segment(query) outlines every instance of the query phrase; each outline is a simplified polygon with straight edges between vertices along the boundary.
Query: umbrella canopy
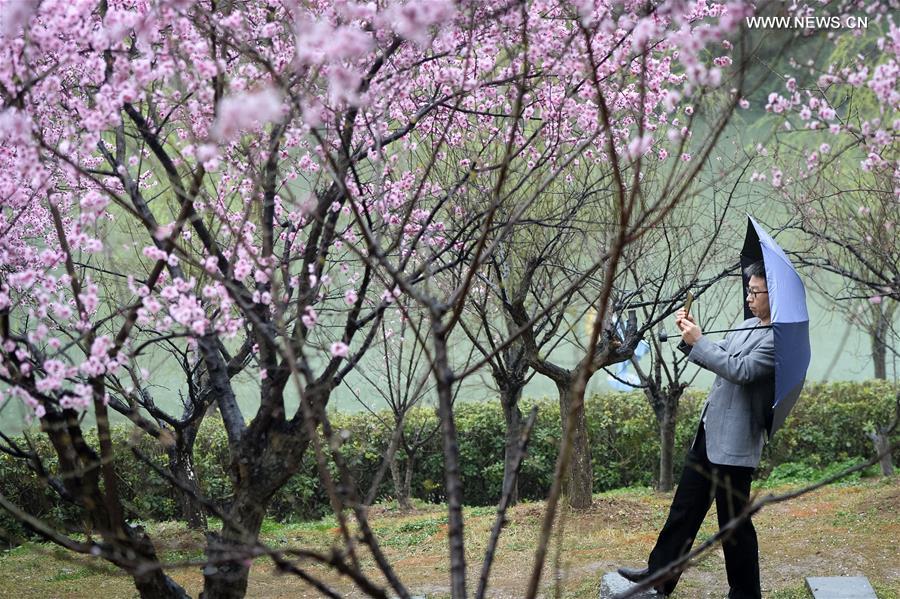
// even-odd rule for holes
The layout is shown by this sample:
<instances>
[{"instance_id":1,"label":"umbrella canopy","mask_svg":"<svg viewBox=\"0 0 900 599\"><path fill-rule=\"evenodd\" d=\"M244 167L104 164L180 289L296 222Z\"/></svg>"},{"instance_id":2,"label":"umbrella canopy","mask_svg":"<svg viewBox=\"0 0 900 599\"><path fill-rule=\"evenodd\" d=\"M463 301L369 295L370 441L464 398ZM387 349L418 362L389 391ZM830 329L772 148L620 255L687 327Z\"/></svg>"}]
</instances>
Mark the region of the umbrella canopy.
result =
<instances>
[{"instance_id":1,"label":"umbrella canopy","mask_svg":"<svg viewBox=\"0 0 900 599\"><path fill-rule=\"evenodd\" d=\"M748 215L748 225L744 244L741 254L741 266L745 268L756 261L763 260L765 267L775 348L775 389L773 403L769 416L768 426L770 438L782 425L798 398L804 383L811 356L809 336L809 318L806 303L805 289L798 274L782 249L756 221ZM745 306L745 318L753 317L749 307ZM745 298L749 281L744 277Z\"/></svg>"}]
</instances>

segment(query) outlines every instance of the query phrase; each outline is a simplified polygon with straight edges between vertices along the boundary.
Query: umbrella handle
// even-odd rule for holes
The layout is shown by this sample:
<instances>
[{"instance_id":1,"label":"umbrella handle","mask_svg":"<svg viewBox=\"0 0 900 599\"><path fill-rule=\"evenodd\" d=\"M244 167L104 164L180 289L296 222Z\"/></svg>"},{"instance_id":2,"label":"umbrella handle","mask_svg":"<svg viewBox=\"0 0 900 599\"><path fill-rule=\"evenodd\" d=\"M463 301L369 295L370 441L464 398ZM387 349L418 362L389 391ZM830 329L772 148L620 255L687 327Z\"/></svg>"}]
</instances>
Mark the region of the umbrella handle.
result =
<instances>
[{"instance_id":1,"label":"umbrella handle","mask_svg":"<svg viewBox=\"0 0 900 599\"><path fill-rule=\"evenodd\" d=\"M739 331L750 331L760 329L772 328L772 325L758 325L760 326L729 329L717 330L704 332L704 334L708 334L725 333ZM658 338L660 342L664 343L669 341L670 337L680 337L680 333L671 334L664 330L660 330L658 334Z\"/></svg>"}]
</instances>

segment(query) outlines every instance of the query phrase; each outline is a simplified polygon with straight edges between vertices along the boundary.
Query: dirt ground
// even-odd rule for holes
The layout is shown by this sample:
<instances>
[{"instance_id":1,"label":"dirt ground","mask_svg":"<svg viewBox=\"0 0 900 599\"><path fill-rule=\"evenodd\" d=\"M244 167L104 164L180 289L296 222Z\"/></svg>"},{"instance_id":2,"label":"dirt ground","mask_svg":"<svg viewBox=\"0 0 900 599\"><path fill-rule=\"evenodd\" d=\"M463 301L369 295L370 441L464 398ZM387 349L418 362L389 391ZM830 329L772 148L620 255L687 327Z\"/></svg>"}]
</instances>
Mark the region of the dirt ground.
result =
<instances>
[{"instance_id":1,"label":"dirt ground","mask_svg":"<svg viewBox=\"0 0 900 599\"><path fill-rule=\"evenodd\" d=\"M803 588L806 576L866 575L882 599L900 599L900 478L825 488L791 501L767 506L753 520L759 536L764 598L775 599L811 597ZM671 495L638 490L597 495L590 512L565 514L561 520L562 536L555 534L543 581L544 597L596 598L600 576L620 565L638 566L644 563L665 515ZM47 545L27 545L0 556L0 597L20 598L47 597L96 599L137 596L131 581L106 566L70 558ZM376 508L372 518L373 527L399 576L413 595L437 598L449 596L445 514L437 505L404 515L387 508ZM510 512L490 578L489 597L517 599L524 594L544 508L542 502L519 505ZM720 548L702 557L682 578L674 599L723 598L728 590ZM267 560L258 559L253 568L248 596L272 599L322 596L296 576L278 574ZM327 550L337 531L334 521L270 526L263 536L272 547L301 547ZM466 545L470 595L475 590L493 515L491 507L466 509ZM156 526L152 532L168 562L201 558L202 538L173 524ZM364 597L353 585L318 566L300 565L345 597ZM202 575L196 567L173 569L170 574L195 597L202 588ZM713 508L700 532L700 541L716 532ZM374 561L363 556L363 567L374 572ZM778 494L787 488L764 491Z\"/></svg>"}]
</instances>

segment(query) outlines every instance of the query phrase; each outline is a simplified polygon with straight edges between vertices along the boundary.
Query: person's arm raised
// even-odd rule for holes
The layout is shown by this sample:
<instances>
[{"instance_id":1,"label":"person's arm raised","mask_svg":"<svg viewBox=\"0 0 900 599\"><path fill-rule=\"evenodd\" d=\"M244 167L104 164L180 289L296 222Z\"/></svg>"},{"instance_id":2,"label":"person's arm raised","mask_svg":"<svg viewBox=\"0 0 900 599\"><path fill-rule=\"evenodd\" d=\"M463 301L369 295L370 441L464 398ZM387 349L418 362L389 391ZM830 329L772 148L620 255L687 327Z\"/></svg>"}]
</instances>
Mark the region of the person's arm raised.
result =
<instances>
[{"instance_id":1,"label":"person's arm raised","mask_svg":"<svg viewBox=\"0 0 900 599\"><path fill-rule=\"evenodd\" d=\"M698 364L733 383L743 385L773 374L775 361L775 351L774 342L771 336L768 336L747 354L742 356L733 355L720 346L702 337L695 343L689 356L689 360Z\"/></svg>"}]
</instances>

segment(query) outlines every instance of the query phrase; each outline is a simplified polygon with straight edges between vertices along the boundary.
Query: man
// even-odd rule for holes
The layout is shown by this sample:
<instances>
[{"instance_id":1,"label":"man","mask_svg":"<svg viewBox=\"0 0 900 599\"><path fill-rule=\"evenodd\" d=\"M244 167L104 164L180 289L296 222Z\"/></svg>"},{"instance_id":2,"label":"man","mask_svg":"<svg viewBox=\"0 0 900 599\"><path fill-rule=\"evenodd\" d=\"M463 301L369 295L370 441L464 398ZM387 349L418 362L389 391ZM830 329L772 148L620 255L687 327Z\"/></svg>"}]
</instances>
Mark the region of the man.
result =
<instances>
[{"instance_id":1,"label":"man","mask_svg":"<svg viewBox=\"0 0 900 599\"><path fill-rule=\"evenodd\" d=\"M745 269L744 275L749 278L747 305L755 317L742 322L738 331L730 332L722 342L713 342L703 336L693 317L682 309L676 315L676 323L683 337L679 348L688 355L688 359L717 375L701 413L701 423L691 448L665 524L650 555L647 569L619 568L618 573L632 582L639 582L662 570L688 552L707 512L715 498L720 528L743 511L748 502L753 471L759 463L766 436L766 423L774 392L774 343L766 278L763 262L758 262ZM723 543L730 599L761 598L757 537L750 518L729 533ZM656 591L671 594L677 583L680 572L657 584Z\"/></svg>"}]
</instances>

